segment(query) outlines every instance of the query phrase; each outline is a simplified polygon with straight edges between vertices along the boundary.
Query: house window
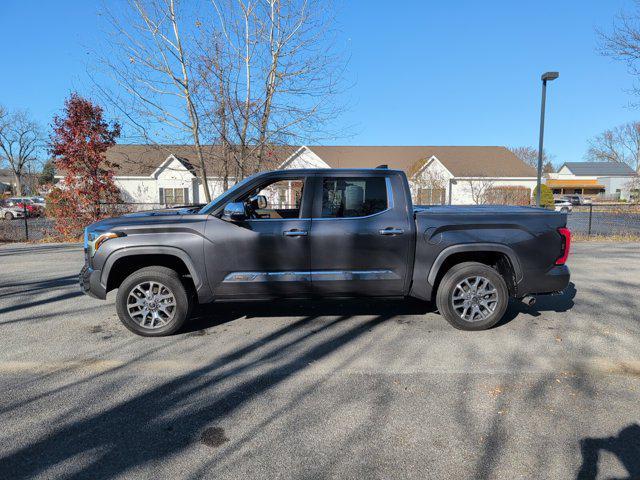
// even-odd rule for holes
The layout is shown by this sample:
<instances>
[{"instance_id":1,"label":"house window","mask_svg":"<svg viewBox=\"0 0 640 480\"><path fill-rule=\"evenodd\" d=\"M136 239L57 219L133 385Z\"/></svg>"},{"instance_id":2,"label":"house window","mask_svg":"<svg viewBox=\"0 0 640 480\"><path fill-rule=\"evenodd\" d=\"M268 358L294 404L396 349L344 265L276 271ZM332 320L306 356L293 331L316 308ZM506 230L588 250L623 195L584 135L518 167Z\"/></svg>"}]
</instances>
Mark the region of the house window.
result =
<instances>
[{"instance_id":1,"label":"house window","mask_svg":"<svg viewBox=\"0 0 640 480\"><path fill-rule=\"evenodd\" d=\"M170 205L181 205L189 203L189 188L159 188L159 200L161 204Z\"/></svg>"},{"instance_id":2,"label":"house window","mask_svg":"<svg viewBox=\"0 0 640 480\"><path fill-rule=\"evenodd\" d=\"M446 194L444 188L425 188L419 187L417 194L417 205L441 205L445 204L445 198Z\"/></svg>"}]
</instances>

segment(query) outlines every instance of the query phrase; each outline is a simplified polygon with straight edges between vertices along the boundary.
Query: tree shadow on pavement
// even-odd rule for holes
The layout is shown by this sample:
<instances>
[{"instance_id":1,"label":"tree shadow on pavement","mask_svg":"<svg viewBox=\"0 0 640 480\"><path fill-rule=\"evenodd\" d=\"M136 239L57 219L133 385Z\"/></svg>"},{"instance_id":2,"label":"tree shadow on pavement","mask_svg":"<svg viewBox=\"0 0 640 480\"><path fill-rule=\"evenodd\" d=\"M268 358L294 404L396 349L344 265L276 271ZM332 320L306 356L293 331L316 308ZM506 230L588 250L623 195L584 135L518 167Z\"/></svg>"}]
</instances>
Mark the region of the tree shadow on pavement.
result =
<instances>
[{"instance_id":1,"label":"tree shadow on pavement","mask_svg":"<svg viewBox=\"0 0 640 480\"><path fill-rule=\"evenodd\" d=\"M622 429L617 436L600 438L586 438L581 441L582 464L576 476L577 480L595 480L598 476L598 467L600 452L608 452L614 454L627 471L629 480L636 479L640 479L640 424L634 423Z\"/></svg>"},{"instance_id":2,"label":"tree shadow on pavement","mask_svg":"<svg viewBox=\"0 0 640 480\"><path fill-rule=\"evenodd\" d=\"M537 296L536 303L530 307L525 305L518 300L512 300L502 320L494 328L499 327L508 323L515 319L520 314L526 315L534 317L539 317L542 313L550 311L555 312L565 312L571 309L574 305L574 301L577 291L573 282L570 282L568 287L561 294L545 295L541 295Z\"/></svg>"},{"instance_id":3,"label":"tree shadow on pavement","mask_svg":"<svg viewBox=\"0 0 640 480\"><path fill-rule=\"evenodd\" d=\"M390 317L400 315L422 315L435 312L435 306L430 303L412 299L386 299L371 298L367 299L336 299L292 300L237 302L224 302L201 305L195 308L190 321L180 332L187 333L200 331L227 323L240 318L283 318L313 316L318 317L344 316L351 317L363 315L384 316Z\"/></svg>"},{"instance_id":4,"label":"tree shadow on pavement","mask_svg":"<svg viewBox=\"0 0 640 480\"><path fill-rule=\"evenodd\" d=\"M191 446L205 432L249 402L307 368L312 363L323 359L389 319L381 314L367 320L344 325L349 316L341 315L311 330L298 327L315 320L316 316L309 316L290 324L243 348L217 358L205 366L185 373L121 401L105 410L88 414L67 423L60 418L52 423L53 427L48 434L2 455L0 459L0 472L8 478L19 479L51 474L51 470L71 458L86 457L87 461L74 474L74 478L112 478L139 467L143 467L166 459ZM119 396L122 385L112 385L107 391ZM247 358L250 353L260 352L254 359ZM320 332L324 334L320 342L316 339ZM101 395L108 394L106 389Z\"/></svg>"},{"instance_id":5,"label":"tree shadow on pavement","mask_svg":"<svg viewBox=\"0 0 640 480\"><path fill-rule=\"evenodd\" d=\"M332 299L294 300L284 299L275 301L221 302L197 306L189 322L182 331L182 333L196 332L221 325L243 317L250 318L302 317L307 315L322 316L344 315L349 316L372 315L394 316L403 315L422 315L437 312L435 304L411 298L388 299L374 298L356 298L352 299ZM499 327L508 323L521 314L537 317L546 311L566 312L574 306L574 298L577 292L572 281L561 294L538 296L536 304L531 308L516 300L512 300L503 318L495 327Z\"/></svg>"}]
</instances>

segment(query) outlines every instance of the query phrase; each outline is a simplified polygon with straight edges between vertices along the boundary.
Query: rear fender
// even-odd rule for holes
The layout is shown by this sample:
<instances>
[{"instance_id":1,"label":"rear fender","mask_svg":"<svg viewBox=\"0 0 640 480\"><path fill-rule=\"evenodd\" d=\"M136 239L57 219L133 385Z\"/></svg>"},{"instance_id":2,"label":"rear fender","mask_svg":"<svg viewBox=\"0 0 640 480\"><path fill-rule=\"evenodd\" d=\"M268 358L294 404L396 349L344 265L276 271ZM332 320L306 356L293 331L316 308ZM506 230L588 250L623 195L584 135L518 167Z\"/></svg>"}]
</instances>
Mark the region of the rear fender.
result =
<instances>
[{"instance_id":1,"label":"rear fender","mask_svg":"<svg viewBox=\"0 0 640 480\"><path fill-rule=\"evenodd\" d=\"M523 274L521 265L516 254L513 249L505 245L496 243L470 243L468 244L459 244L450 246L443 249L438 255L427 272L427 267L415 266L414 275L414 280L410 294L412 296L426 300L431 300L435 284L441 269L447 258L455 254L471 252L498 252L507 256L514 270L515 282L519 283L522 279Z\"/></svg>"}]
</instances>

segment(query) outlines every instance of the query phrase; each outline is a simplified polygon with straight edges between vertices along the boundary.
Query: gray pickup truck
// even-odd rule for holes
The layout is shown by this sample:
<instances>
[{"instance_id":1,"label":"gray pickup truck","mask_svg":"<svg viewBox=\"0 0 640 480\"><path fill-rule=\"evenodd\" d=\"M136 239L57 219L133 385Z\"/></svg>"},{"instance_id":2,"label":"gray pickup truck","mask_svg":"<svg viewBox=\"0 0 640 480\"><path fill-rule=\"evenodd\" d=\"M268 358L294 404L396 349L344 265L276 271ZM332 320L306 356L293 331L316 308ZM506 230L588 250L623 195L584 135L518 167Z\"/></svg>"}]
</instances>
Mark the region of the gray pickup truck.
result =
<instances>
[{"instance_id":1,"label":"gray pickup truck","mask_svg":"<svg viewBox=\"0 0 640 480\"><path fill-rule=\"evenodd\" d=\"M456 328L467 330L489 329L501 319L511 297L533 304L535 295L562 291L569 283L569 270L565 264L570 248L570 233L566 226L566 214L538 208L498 206L443 206L413 207L405 173L380 167L376 169L287 170L263 173L248 177L203 208L144 212L98 221L85 229L85 263L79 278L82 291L101 300L115 288L117 313L125 326L141 336L160 336L174 333L186 322L195 303L257 299L327 297L412 297L435 302L440 313Z\"/></svg>"}]
</instances>

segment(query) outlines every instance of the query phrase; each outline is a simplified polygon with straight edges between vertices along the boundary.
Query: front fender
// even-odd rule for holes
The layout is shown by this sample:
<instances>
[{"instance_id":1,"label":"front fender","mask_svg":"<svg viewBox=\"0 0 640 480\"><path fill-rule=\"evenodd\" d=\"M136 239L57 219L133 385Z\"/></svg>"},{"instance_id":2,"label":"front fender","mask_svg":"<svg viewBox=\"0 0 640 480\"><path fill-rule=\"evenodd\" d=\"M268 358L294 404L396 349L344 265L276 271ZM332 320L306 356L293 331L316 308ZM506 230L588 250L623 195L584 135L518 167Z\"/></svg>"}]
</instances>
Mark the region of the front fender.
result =
<instances>
[{"instance_id":1,"label":"front fender","mask_svg":"<svg viewBox=\"0 0 640 480\"><path fill-rule=\"evenodd\" d=\"M128 257L144 255L169 255L179 258L186 266L193 281L200 303L206 303L212 299L212 294L205 281L205 277L204 272L200 272L187 252L177 247L169 246L151 245L140 246L124 247L111 252L104 262L100 279L100 283L106 290L109 277L112 268L116 261Z\"/></svg>"}]
</instances>

